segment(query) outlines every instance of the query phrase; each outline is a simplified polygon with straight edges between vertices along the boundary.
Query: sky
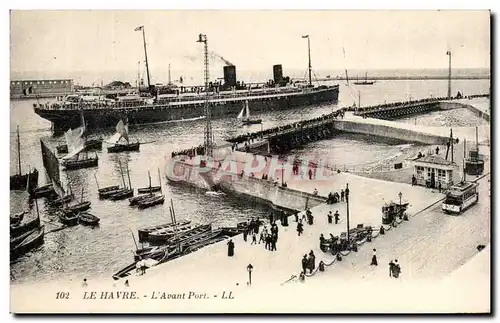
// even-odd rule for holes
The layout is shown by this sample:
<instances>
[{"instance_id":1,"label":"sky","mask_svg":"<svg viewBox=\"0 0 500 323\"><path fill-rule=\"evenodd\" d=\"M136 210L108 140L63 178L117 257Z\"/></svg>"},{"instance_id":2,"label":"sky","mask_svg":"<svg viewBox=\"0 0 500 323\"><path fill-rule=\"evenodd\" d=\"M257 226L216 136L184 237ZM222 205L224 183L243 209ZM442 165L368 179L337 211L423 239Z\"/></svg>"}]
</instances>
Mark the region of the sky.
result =
<instances>
[{"instance_id":1,"label":"sky","mask_svg":"<svg viewBox=\"0 0 500 323\"><path fill-rule=\"evenodd\" d=\"M448 68L447 49L453 52L453 66L457 68L490 68L490 13L486 11L276 11L269 10L257 11L100 11L77 11L11 11L10 42L11 75L18 74L29 76L43 75L47 77L79 72L96 75L126 70L128 78L137 76L138 62L144 60L142 33L134 31L135 27L145 25L149 66L154 80L167 78L168 65L172 64L172 70L203 75L202 45L196 42L199 33L207 34L209 50L217 53L236 65L238 70L266 70L271 73L273 64L282 64L286 76L287 69L307 69L307 41L301 35L310 35L312 67L318 70ZM222 76L223 61L211 56L212 78Z\"/></svg>"}]
</instances>

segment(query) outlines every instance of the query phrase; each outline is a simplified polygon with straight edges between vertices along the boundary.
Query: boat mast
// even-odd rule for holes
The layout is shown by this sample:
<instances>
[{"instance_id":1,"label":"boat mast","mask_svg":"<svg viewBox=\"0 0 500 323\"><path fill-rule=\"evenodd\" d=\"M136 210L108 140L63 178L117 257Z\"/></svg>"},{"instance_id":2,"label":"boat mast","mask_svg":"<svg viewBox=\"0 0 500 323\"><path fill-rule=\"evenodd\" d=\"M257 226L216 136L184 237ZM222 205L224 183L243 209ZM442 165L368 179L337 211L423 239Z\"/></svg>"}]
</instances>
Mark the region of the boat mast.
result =
<instances>
[{"instance_id":1,"label":"boat mast","mask_svg":"<svg viewBox=\"0 0 500 323\"><path fill-rule=\"evenodd\" d=\"M129 173L128 162L126 166L127 166L127 172L129 184L129 189L132 189L131 184L131 182Z\"/></svg>"},{"instance_id":2,"label":"boat mast","mask_svg":"<svg viewBox=\"0 0 500 323\"><path fill-rule=\"evenodd\" d=\"M302 38L307 38L308 44L308 70L309 82L309 86L312 86L312 75L311 77L312 71L311 57L310 44L310 39L309 35L304 35L306 36L302 36Z\"/></svg>"},{"instance_id":3,"label":"boat mast","mask_svg":"<svg viewBox=\"0 0 500 323\"><path fill-rule=\"evenodd\" d=\"M20 176L21 174L21 166L20 149L20 138L19 131L19 127L17 124L17 138L18 162L18 170ZM28 180L29 182L29 177Z\"/></svg>"},{"instance_id":4,"label":"boat mast","mask_svg":"<svg viewBox=\"0 0 500 323\"><path fill-rule=\"evenodd\" d=\"M150 195L152 191L151 186L151 178L149 170L148 173L149 183Z\"/></svg>"},{"instance_id":5,"label":"boat mast","mask_svg":"<svg viewBox=\"0 0 500 323\"><path fill-rule=\"evenodd\" d=\"M160 192L162 192L162 186L161 182L160 169L158 168L159 183L160 185Z\"/></svg>"},{"instance_id":6,"label":"boat mast","mask_svg":"<svg viewBox=\"0 0 500 323\"><path fill-rule=\"evenodd\" d=\"M447 51L446 54L447 55L449 56L449 61L448 78L448 99L451 99L451 59L452 55L451 51Z\"/></svg>"},{"instance_id":7,"label":"boat mast","mask_svg":"<svg viewBox=\"0 0 500 323\"><path fill-rule=\"evenodd\" d=\"M125 189L126 187L125 181L124 177L123 172L121 165L121 163L119 160L120 173L122 177L122 181L124 186Z\"/></svg>"}]
</instances>

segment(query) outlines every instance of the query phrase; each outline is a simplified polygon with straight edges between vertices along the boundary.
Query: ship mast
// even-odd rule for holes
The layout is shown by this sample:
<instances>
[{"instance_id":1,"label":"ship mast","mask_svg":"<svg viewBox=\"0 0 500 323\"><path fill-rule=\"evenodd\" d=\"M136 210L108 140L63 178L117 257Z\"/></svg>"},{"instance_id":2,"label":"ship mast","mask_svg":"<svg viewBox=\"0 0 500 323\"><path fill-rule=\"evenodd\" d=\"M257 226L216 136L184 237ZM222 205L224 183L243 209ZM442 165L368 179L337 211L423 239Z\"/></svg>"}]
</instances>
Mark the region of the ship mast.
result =
<instances>
[{"instance_id":1,"label":"ship mast","mask_svg":"<svg viewBox=\"0 0 500 323\"><path fill-rule=\"evenodd\" d=\"M144 26L140 26L136 28L135 31L142 31L143 37L144 51L145 57L145 61L147 77L148 84L148 88L151 92L150 74L149 71L149 67L147 55L147 51L145 37L145 33Z\"/></svg>"},{"instance_id":2,"label":"ship mast","mask_svg":"<svg viewBox=\"0 0 500 323\"><path fill-rule=\"evenodd\" d=\"M204 43L204 71L205 91L204 112L206 120L206 126L204 140L205 152L206 156L213 157L213 137L211 121L211 113L209 105L209 62L208 51L207 36L204 34L199 34L199 38L197 42Z\"/></svg>"},{"instance_id":3,"label":"ship mast","mask_svg":"<svg viewBox=\"0 0 500 323\"><path fill-rule=\"evenodd\" d=\"M451 51L447 51L446 54L447 55L449 56L449 61L448 78L448 99L451 99L451 59L452 55Z\"/></svg>"},{"instance_id":4,"label":"ship mast","mask_svg":"<svg viewBox=\"0 0 500 323\"><path fill-rule=\"evenodd\" d=\"M21 166L20 149L20 138L19 131L19 127L17 124L17 139L18 161L19 175L21 175ZM28 180L29 182L29 177Z\"/></svg>"},{"instance_id":5,"label":"ship mast","mask_svg":"<svg viewBox=\"0 0 500 323\"><path fill-rule=\"evenodd\" d=\"M304 35L306 36L302 36L302 38L307 38L308 44L308 70L309 82L309 86L312 86L312 76L311 78L312 70L311 60L310 43L310 39L309 35Z\"/></svg>"}]
</instances>

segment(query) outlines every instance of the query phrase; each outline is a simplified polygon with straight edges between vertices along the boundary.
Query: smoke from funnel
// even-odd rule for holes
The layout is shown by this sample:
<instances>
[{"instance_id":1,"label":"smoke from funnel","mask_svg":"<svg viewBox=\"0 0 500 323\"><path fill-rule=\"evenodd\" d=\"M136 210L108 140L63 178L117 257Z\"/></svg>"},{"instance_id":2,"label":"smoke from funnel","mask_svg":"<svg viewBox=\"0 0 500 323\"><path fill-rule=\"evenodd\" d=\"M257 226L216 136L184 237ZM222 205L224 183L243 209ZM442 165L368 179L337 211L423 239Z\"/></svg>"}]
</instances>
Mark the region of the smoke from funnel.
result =
<instances>
[{"instance_id":1,"label":"smoke from funnel","mask_svg":"<svg viewBox=\"0 0 500 323\"><path fill-rule=\"evenodd\" d=\"M211 58L218 58L224 62L226 66L234 66L234 64L233 64L220 55L216 53L213 51L211 51Z\"/></svg>"}]
</instances>

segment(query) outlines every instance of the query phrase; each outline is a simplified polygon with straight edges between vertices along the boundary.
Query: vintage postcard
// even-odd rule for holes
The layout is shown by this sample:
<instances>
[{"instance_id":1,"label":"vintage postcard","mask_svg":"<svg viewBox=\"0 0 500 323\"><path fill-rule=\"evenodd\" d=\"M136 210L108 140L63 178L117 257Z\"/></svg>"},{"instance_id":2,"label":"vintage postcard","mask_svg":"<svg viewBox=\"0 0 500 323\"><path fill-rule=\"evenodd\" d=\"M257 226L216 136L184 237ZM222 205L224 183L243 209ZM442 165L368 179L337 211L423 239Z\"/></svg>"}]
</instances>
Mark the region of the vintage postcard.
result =
<instances>
[{"instance_id":1,"label":"vintage postcard","mask_svg":"<svg viewBox=\"0 0 500 323\"><path fill-rule=\"evenodd\" d=\"M232 11L128 10L42 11L12 10L10 16L10 308L14 313L483 313L491 312L490 231L491 116L490 11L367 11L301 10Z\"/></svg>"}]
</instances>

